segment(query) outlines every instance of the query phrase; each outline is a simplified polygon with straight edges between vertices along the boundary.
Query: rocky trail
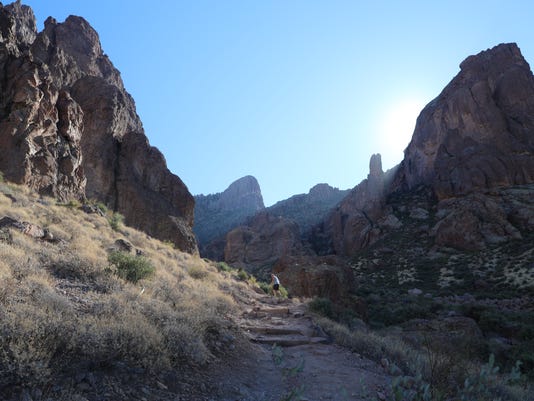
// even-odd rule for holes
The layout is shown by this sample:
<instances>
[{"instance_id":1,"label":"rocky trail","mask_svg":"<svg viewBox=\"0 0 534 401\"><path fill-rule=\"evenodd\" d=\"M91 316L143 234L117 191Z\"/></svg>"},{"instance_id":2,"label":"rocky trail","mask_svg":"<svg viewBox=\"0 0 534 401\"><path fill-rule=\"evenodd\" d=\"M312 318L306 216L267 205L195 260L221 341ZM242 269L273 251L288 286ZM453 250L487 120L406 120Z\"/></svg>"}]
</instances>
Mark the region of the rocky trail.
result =
<instances>
[{"instance_id":1,"label":"rocky trail","mask_svg":"<svg viewBox=\"0 0 534 401\"><path fill-rule=\"evenodd\" d=\"M245 305L239 324L246 334L251 343L254 359L237 360L231 368L233 372L228 372L220 395L222 400L259 401L299 400L306 401L331 400L374 400L385 399L390 379L379 365L333 343L327 334L313 322L312 317L306 313L306 305L298 301L275 298L258 294Z\"/></svg>"}]
</instances>

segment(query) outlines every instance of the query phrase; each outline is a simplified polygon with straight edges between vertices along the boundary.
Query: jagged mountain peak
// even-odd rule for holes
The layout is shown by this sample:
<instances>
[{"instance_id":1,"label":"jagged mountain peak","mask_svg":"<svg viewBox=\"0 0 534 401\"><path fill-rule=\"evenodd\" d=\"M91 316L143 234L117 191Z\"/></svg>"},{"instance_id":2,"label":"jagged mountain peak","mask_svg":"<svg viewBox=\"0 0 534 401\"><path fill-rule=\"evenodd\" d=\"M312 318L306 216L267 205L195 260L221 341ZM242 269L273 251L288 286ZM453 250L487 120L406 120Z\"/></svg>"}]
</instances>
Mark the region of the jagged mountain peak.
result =
<instances>
[{"instance_id":1,"label":"jagged mountain peak","mask_svg":"<svg viewBox=\"0 0 534 401\"><path fill-rule=\"evenodd\" d=\"M418 118L412 139L406 150L401 170L408 188L414 188L421 184L432 186L437 196L441 199L478 190L489 189L501 186L518 185L534 181L534 83L534 77L516 43L499 45L467 58L461 64L461 70L436 98L425 107Z\"/></svg>"},{"instance_id":2,"label":"jagged mountain peak","mask_svg":"<svg viewBox=\"0 0 534 401\"><path fill-rule=\"evenodd\" d=\"M264 209L264 204L260 186L256 178L250 175L247 175L235 181L221 194L220 201L220 208L224 210L243 209L257 211Z\"/></svg>"}]
</instances>

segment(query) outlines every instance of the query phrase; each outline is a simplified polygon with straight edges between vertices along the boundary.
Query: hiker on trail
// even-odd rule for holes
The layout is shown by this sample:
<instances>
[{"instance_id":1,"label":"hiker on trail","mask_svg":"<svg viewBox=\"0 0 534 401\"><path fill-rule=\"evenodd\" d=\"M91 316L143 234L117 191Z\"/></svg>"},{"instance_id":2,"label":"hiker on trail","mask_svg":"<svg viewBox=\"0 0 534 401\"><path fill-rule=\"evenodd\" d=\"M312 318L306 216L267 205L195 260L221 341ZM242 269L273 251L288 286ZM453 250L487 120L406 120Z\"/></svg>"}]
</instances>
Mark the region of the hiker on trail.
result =
<instances>
[{"instance_id":1,"label":"hiker on trail","mask_svg":"<svg viewBox=\"0 0 534 401\"><path fill-rule=\"evenodd\" d=\"M280 291L279 289L280 285L280 281L278 277L276 275L272 274L271 275L271 282L273 290L273 294L277 296L277 297L280 296Z\"/></svg>"}]
</instances>

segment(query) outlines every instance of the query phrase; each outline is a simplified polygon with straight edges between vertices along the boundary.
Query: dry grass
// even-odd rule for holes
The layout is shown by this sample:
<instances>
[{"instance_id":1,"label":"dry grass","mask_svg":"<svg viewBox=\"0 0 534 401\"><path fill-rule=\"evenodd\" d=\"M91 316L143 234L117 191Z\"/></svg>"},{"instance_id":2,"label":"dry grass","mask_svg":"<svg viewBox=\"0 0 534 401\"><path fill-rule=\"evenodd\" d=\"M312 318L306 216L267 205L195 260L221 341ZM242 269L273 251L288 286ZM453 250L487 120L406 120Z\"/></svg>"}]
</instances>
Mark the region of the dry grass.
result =
<instances>
[{"instance_id":1,"label":"dry grass","mask_svg":"<svg viewBox=\"0 0 534 401\"><path fill-rule=\"evenodd\" d=\"M22 384L29 386L45 386L56 375L75 371L80 367L98 369L120 362L154 372L185 365L202 365L213 360L218 351L214 344L234 330L231 322L235 307L233 299L220 289L226 288L225 279L213 266L196 256L185 254L138 231L123 226L117 231L113 231L105 217L86 213L74 207L57 205L53 199L42 199L23 188L2 183L0 189L0 218L5 215L45 227L60 241L55 243L39 241L12 229L12 242L0 241L0 317L2 322L0 338L0 389ZM154 276L134 284L122 280L110 273L108 255L115 241L120 238L126 239L156 267Z\"/></svg>"},{"instance_id":2,"label":"dry grass","mask_svg":"<svg viewBox=\"0 0 534 401\"><path fill-rule=\"evenodd\" d=\"M345 326L323 317L316 318L318 324L335 339L335 342L356 352L367 358L379 362L385 358L400 368L407 374L414 374L423 369L424 361L422 355L404 342L398 338L383 336L374 331L362 330L351 330Z\"/></svg>"}]
</instances>

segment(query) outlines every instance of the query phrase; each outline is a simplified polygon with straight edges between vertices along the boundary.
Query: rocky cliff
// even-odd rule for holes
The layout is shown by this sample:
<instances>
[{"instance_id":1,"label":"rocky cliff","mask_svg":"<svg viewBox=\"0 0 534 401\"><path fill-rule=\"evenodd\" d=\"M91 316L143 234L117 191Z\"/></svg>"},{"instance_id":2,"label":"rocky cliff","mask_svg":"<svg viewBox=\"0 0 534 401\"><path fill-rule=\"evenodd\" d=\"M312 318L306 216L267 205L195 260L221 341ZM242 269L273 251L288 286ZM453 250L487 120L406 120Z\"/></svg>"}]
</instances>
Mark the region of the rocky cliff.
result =
<instances>
[{"instance_id":1,"label":"rocky cliff","mask_svg":"<svg viewBox=\"0 0 534 401\"><path fill-rule=\"evenodd\" d=\"M195 222L194 231L198 239L202 255L205 248L212 241L225 234L232 229L245 222L247 218L264 209L264 205L260 187L255 177L251 176L245 176L235 181L224 191L220 193L207 195L199 195L195 196Z\"/></svg>"},{"instance_id":2,"label":"rocky cliff","mask_svg":"<svg viewBox=\"0 0 534 401\"><path fill-rule=\"evenodd\" d=\"M134 101L124 88L120 75L102 50L97 33L83 18L71 16L62 24L49 17L42 32L37 32L34 15L30 8L17 2L0 8L0 155L0 169L7 180L27 185L40 193L53 196L61 200L93 198L102 201L125 216L125 222L158 238L172 241L182 250L196 253L196 242L192 232L194 200L184 183L167 169L164 157L157 149L149 145L140 120L136 113Z\"/></svg>"},{"instance_id":3,"label":"rocky cliff","mask_svg":"<svg viewBox=\"0 0 534 401\"><path fill-rule=\"evenodd\" d=\"M224 243L224 261L234 266L242 268L264 278L268 278L268 274L277 260L284 256L301 256L310 254L309 250L305 248L300 238L299 226L293 221L279 216L274 216L266 212L261 212L250 218L247 223L232 230L226 235Z\"/></svg>"},{"instance_id":4,"label":"rocky cliff","mask_svg":"<svg viewBox=\"0 0 534 401\"><path fill-rule=\"evenodd\" d=\"M526 184L534 181L534 76L516 44L503 44L469 57L460 64L460 72L447 86L440 95L425 107L418 118L412 140L405 151L405 157L399 172L409 190L422 184L431 186L439 199L505 186Z\"/></svg>"},{"instance_id":5,"label":"rocky cliff","mask_svg":"<svg viewBox=\"0 0 534 401\"><path fill-rule=\"evenodd\" d=\"M404 159L398 167L383 175L377 157L372 158L369 177L355 188L314 232L313 239L314 247L319 254L335 253L339 255L351 256L402 226L400 215L392 207L392 199L409 193L426 192L430 203L428 208L410 208L410 214L414 219L425 220L431 215L432 226L421 227L437 246L450 246L464 250L482 249L489 245L521 237L521 231L533 229L534 212L524 196L530 187L507 193L502 189L534 183L534 77L516 44L503 44L469 57L460 65L461 71L447 86L440 95L425 107L418 118L412 139L406 150ZM523 216L519 220L513 216Z\"/></svg>"}]
</instances>

